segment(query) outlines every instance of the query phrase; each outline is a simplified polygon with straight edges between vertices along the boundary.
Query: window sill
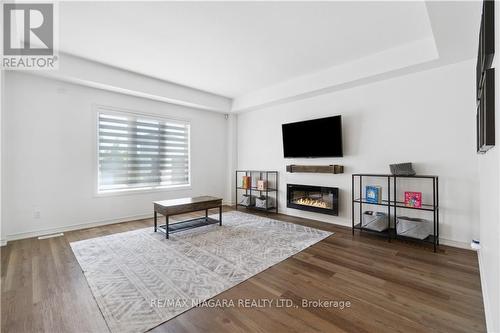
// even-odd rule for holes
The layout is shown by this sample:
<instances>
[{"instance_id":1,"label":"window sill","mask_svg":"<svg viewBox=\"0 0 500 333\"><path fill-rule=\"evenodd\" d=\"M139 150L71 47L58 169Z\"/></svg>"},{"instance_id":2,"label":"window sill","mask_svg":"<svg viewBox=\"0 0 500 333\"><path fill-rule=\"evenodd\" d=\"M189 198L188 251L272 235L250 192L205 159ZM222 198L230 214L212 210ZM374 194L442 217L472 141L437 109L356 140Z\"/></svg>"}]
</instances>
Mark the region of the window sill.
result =
<instances>
[{"instance_id":1,"label":"window sill","mask_svg":"<svg viewBox=\"0 0 500 333\"><path fill-rule=\"evenodd\" d=\"M101 192L96 192L93 197L111 197L115 196L134 195L153 193L162 192L168 192L186 190L191 190L192 188L191 183L186 185L172 186L168 187L148 188L131 189L121 190L113 190Z\"/></svg>"}]
</instances>

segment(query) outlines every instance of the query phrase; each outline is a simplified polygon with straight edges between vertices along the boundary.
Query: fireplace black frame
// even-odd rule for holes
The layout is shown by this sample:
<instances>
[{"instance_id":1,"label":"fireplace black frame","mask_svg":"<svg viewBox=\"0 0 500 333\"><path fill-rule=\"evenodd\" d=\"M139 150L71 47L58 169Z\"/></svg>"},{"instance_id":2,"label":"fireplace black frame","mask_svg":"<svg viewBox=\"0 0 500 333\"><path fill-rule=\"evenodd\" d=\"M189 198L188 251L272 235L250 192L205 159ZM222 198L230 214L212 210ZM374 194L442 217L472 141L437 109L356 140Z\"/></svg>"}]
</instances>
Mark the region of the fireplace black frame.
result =
<instances>
[{"instance_id":1,"label":"fireplace black frame","mask_svg":"<svg viewBox=\"0 0 500 333\"><path fill-rule=\"evenodd\" d=\"M335 187L316 186L312 185L292 184L287 184L287 207L300 210L315 212L320 213L331 215L338 216L338 199L339 189ZM296 204L292 202L292 193L291 189L295 190L310 191L331 191L333 196L332 207L331 209L304 205Z\"/></svg>"}]
</instances>

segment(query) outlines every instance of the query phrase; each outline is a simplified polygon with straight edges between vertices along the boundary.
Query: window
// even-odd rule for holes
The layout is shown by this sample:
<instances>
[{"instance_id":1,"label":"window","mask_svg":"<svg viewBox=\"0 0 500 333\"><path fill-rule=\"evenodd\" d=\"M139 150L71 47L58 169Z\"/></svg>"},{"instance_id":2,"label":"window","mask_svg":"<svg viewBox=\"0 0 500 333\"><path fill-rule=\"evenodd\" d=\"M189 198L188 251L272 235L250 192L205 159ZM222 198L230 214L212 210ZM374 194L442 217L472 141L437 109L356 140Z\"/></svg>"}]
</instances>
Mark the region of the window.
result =
<instances>
[{"instance_id":1,"label":"window","mask_svg":"<svg viewBox=\"0 0 500 333\"><path fill-rule=\"evenodd\" d=\"M99 108L97 116L98 120L98 193L144 189L152 189L185 186L190 186L190 167L189 153L190 124L186 122L151 116L146 116L130 113L120 112Z\"/></svg>"}]
</instances>

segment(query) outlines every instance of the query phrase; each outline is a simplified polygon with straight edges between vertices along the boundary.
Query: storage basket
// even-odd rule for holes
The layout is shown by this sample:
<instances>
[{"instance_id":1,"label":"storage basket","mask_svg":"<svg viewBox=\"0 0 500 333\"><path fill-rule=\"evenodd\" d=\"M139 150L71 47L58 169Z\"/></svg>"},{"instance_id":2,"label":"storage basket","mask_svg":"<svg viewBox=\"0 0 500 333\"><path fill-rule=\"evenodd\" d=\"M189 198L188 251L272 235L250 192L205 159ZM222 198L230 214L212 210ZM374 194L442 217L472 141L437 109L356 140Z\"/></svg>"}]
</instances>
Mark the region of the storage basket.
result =
<instances>
[{"instance_id":1,"label":"storage basket","mask_svg":"<svg viewBox=\"0 0 500 333\"><path fill-rule=\"evenodd\" d=\"M390 164L390 170L393 175L409 176L413 176L417 174L416 173L413 168L411 163L407 162L409 163Z\"/></svg>"},{"instance_id":2,"label":"storage basket","mask_svg":"<svg viewBox=\"0 0 500 333\"><path fill-rule=\"evenodd\" d=\"M241 200L240 201L240 205L247 206L252 206L255 202L255 198L253 196L247 195L243 195Z\"/></svg>"},{"instance_id":3,"label":"storage basket","mask_svg":"<svg viewBox=\"0 0 500 333\"><path fill-rule=\"evenodd\" d=\"M401 216L397 218L396 227L397 235L414 238L422 240L428 237L431 233L432 226L431 221L425 219L417 218L413 218Z\"/></svg>"},{"instance_id":4,"label":"storage basket","mask_svg":"<svg viewBox=\"0 0 500 333\"><path fill-rule=\"evenodd\" d=\"M368 229L376 231L383 231L387 229L388 229L389 225L388 221L388 217L386 213L380 212L366 211L363 213L362 222L362 227Z\"/></svg>"},{"instance_id":5,"label":"storage basket","mask_svg":"<svg viewBox=\"0 0 500 333\"><path fill-rule=\"evenodd\" d=\"M267 201L265 196L262 197L257 197L255 200L255 207L258 208L262 208L264 209L272 207L273 202L272 199L273 198L268 197ZM267 207L266 205L267 202Z\"/></svg>"}]
</instances>

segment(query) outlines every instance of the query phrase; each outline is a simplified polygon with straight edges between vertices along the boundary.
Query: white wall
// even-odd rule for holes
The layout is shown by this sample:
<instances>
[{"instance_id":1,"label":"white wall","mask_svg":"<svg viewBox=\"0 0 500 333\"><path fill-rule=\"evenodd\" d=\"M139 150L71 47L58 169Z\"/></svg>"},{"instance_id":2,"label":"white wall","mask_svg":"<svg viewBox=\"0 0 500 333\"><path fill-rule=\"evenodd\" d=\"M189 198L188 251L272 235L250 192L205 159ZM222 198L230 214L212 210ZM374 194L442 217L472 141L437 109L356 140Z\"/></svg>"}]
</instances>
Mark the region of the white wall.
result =
<instances>
[{"instance_id":1,"label":"white wall","mask_svg":"<svg viewBox=\"0 0 500 333\"><path fill-rule=\"evenodd\" d=\"M2 128L3 121L2 123L4 108L4 70L0 70L0 246L6 245L3 237L4 233L3 221L2 217L3 213L2 206L2 193L3 189L2 182L2 167L3 151L2 147L3 147L2 135L3 127Z\"/></svg>"},{"instance_id":2,"label":"white wall","mask_svg":"<svg viewBox=\"0 0 500 333\"><path fill-rule=\"evenodd\" d=\"M479 155L480 209L480 237L481 249L479 253L482 286L488 332L500 332L500 175L500 155L499 151L500 139L500 94L497 93L500 91L500 54L496 54L493 65L496 69L495 78L496 101L495 99L496 120L496 146L483 155ZM495 42L497 51L500 45L500 6L496 3L495 10Z\"/></svg>"},{"instance_id":3,"label":"white wall","mask_svg":"<svg viewBox=\"0 0 500 333\"><path fill-rule=\"evenodd\" d=\"M226 140L227 154L227 163L226 186L226 196L228 204L235 204L235 194L234 190L235 186L235 173L237 166L237 122L238 116L235 114L231 114L227 116L227 136Z\"/></svg>"},{"instance_id":4,"label":"white wall","mask_svg":"<svg viewBox=\"0 0 500 333\"><path fill-rule=\"evenodd\" d=\"M224 196L226 177L226 120L223 114L198 110L71 84L22 73L8 72L5 78L5 108L2 138L4 142L3 179L4 237L11 239L75 227L94 222L99 224L123 218L129 220L139 216L152 215L152 201L184 196L203 195ZM191 139L192 189L106 197L94 197L95 171L95 117L91 104L99 104L136 110L148 113L191 120L192 135ZM40 218L35 218L35 211L40 211Z\"/></svg>"},{"instance_id":5,"label":"white wall","mask_svg":"<svg viewBox=\"0 0 500 333\"><path fill-rule=\"evenodd\" d=\"M240 114L238 118L238 169L275 169L280 171L280 210L287 214L307 217L343 225L351 225L351 174L358 172L372 172L389 173L389 163L412 161L415 165L416 171L421 174L435 174L440 176L441 238L453 244L466 245L474 235L478 235L478 191L477 158L475 151L475 128L474 79L475 61L466 61L461 63L380 82ZM283 159L281 128L282 123L329 116L342 114L344 138L344 158L326 159ZM340 187L339 217L336 217L286 208L286 183L322 185ZM311 174L290 174L285 172L285 164L341 164L345 166L345 174L339 175ZM424 201L433 201L429 196L429 190L424 191Z\"/></svg>"},{"instance_id":6,"label":"white wall","mask_svg":"<svg viewBox=\"0 0 500 333\"><path fill-rule=\"evenodd\" d=\"M479 158L480 190L480 237L481 249L479 252L479 256L482 286L488 332L500 332L500 324L499 320L500 314L500 229L499 223L500 219L499 174L500 167L499 160L498 147L495 147ZM500 123L497 119L496 124L496 130L500 129ZM498 76L495 84L499 84ZM500 107L497 102L496 108Z\"/></svg>"}]
</instances>

